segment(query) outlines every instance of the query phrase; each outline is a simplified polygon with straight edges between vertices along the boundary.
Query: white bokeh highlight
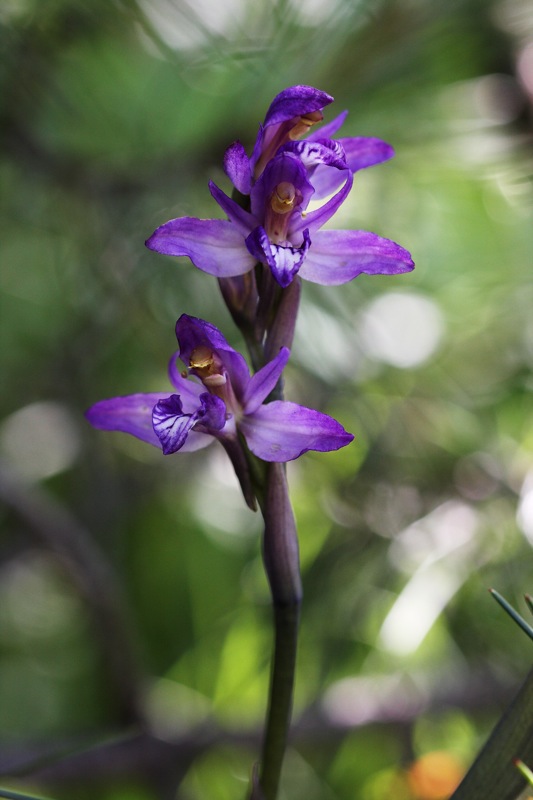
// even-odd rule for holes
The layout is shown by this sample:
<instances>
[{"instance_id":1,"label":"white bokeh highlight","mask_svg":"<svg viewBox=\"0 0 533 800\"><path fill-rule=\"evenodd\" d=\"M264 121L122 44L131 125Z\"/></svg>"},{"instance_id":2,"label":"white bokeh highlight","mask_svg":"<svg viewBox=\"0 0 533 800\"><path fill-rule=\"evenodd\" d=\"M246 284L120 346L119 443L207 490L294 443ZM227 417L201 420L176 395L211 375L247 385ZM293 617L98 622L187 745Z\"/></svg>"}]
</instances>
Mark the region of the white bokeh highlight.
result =
<instances>
[{"instance_id":1,"label":"white bokeh highlight","mask_svg":"<svg viewBox=\"0 0 533 800\"><path fill-rule=\"evenodd\" d=\"M0 428L0 454L25 480L36 481L50 477L67 469L74 463L80 451L80 440L77 426L69 411L63 404L53 401L40 401L28 405L15 412L5 419Z\"/></svg>"},{"instance_id":2,"label":"white bokeh highlight","mask_svg":"<svg viewBox=\"0 0 533 800\"><path fill-rule=\"evenodd\" d=\"M420 294L411 292L388 292L371 301L359 316L359 332L363 349L367 357L400 368L406 369L420 366L428 361L434 354L441 343L445 329L443 316L439 307L433 300Z\"/></svg>"}]
</instances>

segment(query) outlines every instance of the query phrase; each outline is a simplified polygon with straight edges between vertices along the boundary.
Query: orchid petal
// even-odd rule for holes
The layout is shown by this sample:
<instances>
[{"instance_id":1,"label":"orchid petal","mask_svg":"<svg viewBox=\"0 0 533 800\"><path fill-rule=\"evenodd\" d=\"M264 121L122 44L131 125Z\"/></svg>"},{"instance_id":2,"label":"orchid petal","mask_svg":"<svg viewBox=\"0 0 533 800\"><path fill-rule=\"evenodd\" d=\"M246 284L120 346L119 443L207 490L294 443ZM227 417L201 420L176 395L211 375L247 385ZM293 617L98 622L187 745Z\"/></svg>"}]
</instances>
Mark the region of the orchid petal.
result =
<instances>
[{"instance_id":1,"label":"orchid petal","mask_svg":"<svg viewBox=\"0 0 533 800\"><path fill-rule=\"evenodd\" d=\"M230 277L243 274L253 268L255 262L244 246L242 235L233 223L225 220L204 220L188 217L171 220L158 228L146 242L147 248L166 255L189 257L196 267L216 277Z\"/></svg>"},{"instance_id":2,"label":"orchid petal","mask_svg":"<svg viewBox=\"0 0 533 800\"><path fill-rule=\"evenodd\" d=\"M291 152L298 156L307 169L309 180L314 189L313 200L319 200L336 192L346 179L345 171L348 167L342 145L337 141L329 139L321 140L312 141L302 140L290 142L283 146L283 151Z\"/></svg>"},{"instance_id":3,"label":"orchid petal","mask_svg":"<svg viewBox=\"0 0 533 800\"><path fill-rule=\"evenodd\" d=\"M278 147L283 144L291 134L293 123L298 124L298 118L307 117L312 114L320 111L326 105L333 101L332 97L312 87L298 85L284 90L274 98L267 112L264 123L259 129L250 164L252 170L258 178L269 160L274 157Z\"/></svg>"},{"instance_id":4,"label":"orchid petal","mask_svg":"<svg viewBox=\"0 0 533 800\"><path fill-rule=\"evenodd\" d=\"M287 152L292 153L299 158L305 167L309 169L318 165L325 165L342 169L346 169L347 165L344 149L340 143L331 139L311 141L304 139L289 142L282 147L282 152Z\"/></svg>"},{"instance_id":5,"label":"orchid petal","mask_svg":"<svg viewBox=\"0 0 533 800\"><path fill-rule=\"evenodd\" d=\"M352 172L378 164L393 158L395 154L393 147L387 143L375 137L353 137L349 138L341 138L339 141L345 151L347 164Z\"/></svg>"},{"instance_id":6,"label":"orchid petal","mask_svg":"<svg viewBox=\"0 0 533 800\"><path fill-rule=\"evenodd\" d=\"M225 403L221 398L208 392L204 392L200 397L201 409L198 413L197 418L197 422L195 426L195 430L205 431L214 434L215 431L220 431L225 427L227 419L227 412Z\"/></svg>"},{"instance_id":7,"label":"orchid petal","mask_svg":"<svg viewBox=\"0 0 533 800\"><path fill-rule=\"evenodd\" d=\"M343 171L348 169L346 157L342 144L338 141L330 139L316 139L312 141L304 140L291 142L285 145L284 149L296 153L308 169L310 181L315 191L313 198L314 202L328 196L337 191L346 179L346 173Z\"/></svg>"},{"instance_id":8,"label":"orchid petal","mask_svg":"<svg viewBox=\"0 0 533 800\"><path fill-rule=\"evenodd\" d=\"M346 180L346 172L339 169L333 169L327 166L319 165L313 170L311 179L315 190L313 201L319 201L330 196L339 190L339 187L343 186Z\"/></svg>"},{"instance_id":9,"label":"orchid petal","mask_svg":"<svg viewBox=\"0 0 533 800\"><path fill-rule=\"evenodd\" d=\"M343 124L348 114L348 110L344 110L338 116L328 123L322 126L308 135L307 140L309 141L313 141L318 139L333 138L334 134L338 131Z\"/></svg>"},{"instance_id":10,"label":"orchid petal","mask_svg":"<svg viewBox=\"0 0 533 800\"><path fill-rule=\"evenodd\" d=\"M345 155L345 162L344 166L349 168L352 173L365 168L384 162L394 156L394 151L392 147L380 139L369 137L353 137L336 140L336 143ZM326 197L337 190L343 179L338 171L329 169L325 166L319 165L312 174L311 180L315 190L314 200ZM313 144L323 140L316 140Z\"/></svg>"},{"instance_id":11,"label":"orchid petal","mask_svg":"<svg viewBox=\"0 0 533 800\"><path fill-rule=\"evenodd\" d=\"M227 215L231 221L244 237L257 225L257 221L252 214L246 211L231 198L224 193L213 181L209 181L209 189L213 197Z\"/></svg>"},{"instance_id":12,"label":"orchid petal","mask_svg":"<svg viewBox=\"0 0 533 800\"><path fill-rule=\"evenodd\" d=\"M235 141L226 151L224 157L224 171L233 184L241 193L246 195L250 193L252 176L251 175L250 162L244 147L240 141Z\"/></svg>"},{"instance_id":13,"label":"orchid petal","mask_svg":"<svg viewBox=\"0 0 533 800\"><path fill-rule=\"evenodd\" d=\"M283 401L274 401L268 404L260 406L256 411L241 420L240 428L252 453L263 460L271 462L283 462L293 460L309 450L314 450L324 452L338 449L350 443L354 437L350 434L334 419L317 411L300 406L294 403Z\"/></svg>"},{"instance_id":14,"label":"orchid petal","mask_svg":"<svg viewBox=\"0 0 533 800\"><path fill-rule=\"evenodd\" d=\"M265 130L264 126L260 124L258 132L250 160L250 167L253 177L253 171L255 166L261 157L262 149L265 136Z\"/></svg>"},{"instance_id":15,"label":"orchid petal","mask_svg":"<svg viewBox=\"0 0 533 800\"><path fill-rule=\"evenodd\" d=\"M218 328L214 325L202 319L184 314L182 314L176 322L175 331L180 346L179 357L188 365L193 350L201 346L206 346L213 350L222 350L230 348L229 344Z\"/></svg>"},{"instance_id":16,"label":"orchid petal","mask_svg":"<svg viewBox=\"0 0 533 800\"><path fill-rule=\"evenodd\" d=\"M250 414L255 412L276 386L290 355L289 348L282 347L278 355L252 376L244 393L242 400L244 414Z\"/></svg>"},{"instance_id":17,"label":"orchid petal","mask_svg":"<svg viewBox=\"0 0 533 800\"><path fill-rule=\"evenodd\" d=\"M183 447L190 431L196 422L196 414L184 414L182 404L178 395L173 394L169 397L161 400L153 407L152 418L153 428L160 442L164 455L168 455L178 451Z\"/></svg>"},{"instance_id":18,"label":"orchid petal","mask_svg":"<svg viewBox=\"0 0 533 800\"><path fill-rule=\"evenodd\" d=\"M301 115L305 115L321 109L333 101L333 97L313 87L302 85L297 85L288 88L279 93L273 100L265 116L264 127L275 125Z\"/></svg>"},{"instance_id":19,"label":"orchid petal","mask_svg":"<svg viewBox=\"0 0 533 800\"><path fill-rule=\"evenodd\" d=\"M256 260L270 267L271 270L274 270L276 265L274 257L272 253L272 244L269 239L267 234L263 227L259 226L245 239L245 244L250 252Z\"/></svg>"},{"instance_id":20,"label":"orchid petal","mask_svg":"<svg viewBox=\"0 0 533 800\"><path fill-rule=\"evenodd\" d=\"M397 274L411 271L415 267L409 252L394 242L367 231L335 231L327 230L313 233L313 244L300 271L301 277L315 283L326 285L338 285L348 282L361 273L374 274Z\"/></svg>"},{"instance_id":21,"label":"orchid petal","mask_svg":"<svg viewBox=\"0 0 533 800\"><path fill-rule=\"evenodd\" d=\"M182 314L176 324L176 334L180 347L180 357L185 364L189 364L193 350L198 347L205 346L216 352L221 359L229 375L234 390L238 398L242 396L250 378L248 367L243 356L232 348L218 329L213 325L201 319Z\"/></svg>"},{"instance_id":22,"label":"orchid petal","mask_svg":"<svg viewBox=\"0 0 533 800\"><path fill-rule=\"evenodd\" d=\"M336 212L348 195L353 185L353 176L347 169L344 173L346 177L346 181L339 191L323 205L314 211L299 216L294 213L289 229L289 236L293 239L295 234L305 228L311 232L316 230L326 223Z\"/></svg>"},{"instance_id":23,"label":"orchid petal","mask_svg":"<svg viewBox=\"0 0 533 800\"><path fill-rule=\"evenodd\" d=\"M303 243L297 247L289 244L283 245L274 244L269 239L263 227L257 227L246 239L246 246L256 259L269 266L275 279L282 288L286 288L291 283L305 259L311 244L308 230L303 230Z\"/></svg>"},{"instance_id":24,"label":"orchid petal","mask_svg":"<svg viewBox=\"0 0 533 800\"><path fill-rule=\"evenodd\" d=\"M225 405L221 399L204 392L200 397L200 406L193 414L185 414L179 395L174 394L167 398L161 400L154 406L152 414L153 428L160 442L164 455L168 455L181 450L191 450L186 445L193 428L200 428L199 435L204 435L221 429L225 423ZM200 446L207 446L210 442L208 438L205 442L200 438ZM198 449L194 444L198 444L196 436L192 445L193 449Z\"/></svg>"},{"instance_id":25,"label":"orchid petal","mask_svg":"<svg viewBox=\"0 0 533 800\"><path fill-rule=\"evenodd\" d=\"M170 392L162 392L158 393L137 394L106 399L96 403L84 414L92 426L100 430L124 432L155 446L160 446L160 442L153 429L152 420L152 411L154 407L160 400L168 398L171 394Z\"/></svg>"}]
</instances>

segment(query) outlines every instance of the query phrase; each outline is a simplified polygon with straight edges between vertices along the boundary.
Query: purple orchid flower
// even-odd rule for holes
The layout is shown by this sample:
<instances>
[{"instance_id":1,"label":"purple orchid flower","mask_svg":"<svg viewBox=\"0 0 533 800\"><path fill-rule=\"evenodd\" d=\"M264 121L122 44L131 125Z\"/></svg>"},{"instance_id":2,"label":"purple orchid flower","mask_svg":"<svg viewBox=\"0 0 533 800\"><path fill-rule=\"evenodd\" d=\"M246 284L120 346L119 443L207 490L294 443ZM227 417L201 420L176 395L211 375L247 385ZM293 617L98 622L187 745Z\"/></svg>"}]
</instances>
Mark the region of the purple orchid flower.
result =
<instances>
[{"instance_id":1,"label":"purple orchid flower","mask_svg":"<svg viewBox=\"0 0 533 800\"><path fill-rule=\"evenodd\" d=\"M351 137L332 140L333 135L341 128L349 112L344 111L333 120L312 133L311 128L323 120L322 109L333 101L332 97L317 89L307 86L294 86L286 89L274 98L259 131L251 158L247 156L245 149L239 140L229 147L224 158L224 169L234 186L244 195L250 194L253 183L257 180L269 161L282 149L299 154L309 166L313 166L313 149L308 146L312 142L325 144L330 147L338 147L343 154L344 166L354 173L364 168L379 164L394 157L394 150L389 144L375 137ZM319 169L312 180L316 194L314 200L326 196L337 190L343 181L339 174L327 169ZM299 141L306 134L306 140Z\"/></svg>"},{"instance_id":2,"label":"purple orchid flower","mask_svg":"<svg viewBox=\"0 0 533 800\"><path fill-rule=\"evenodd\" d=\"M305 279L324 285L338 285L349 281L360 274L398 274L412 270L414 265L409 253L397 244L367 231L319 231L348 196L355 171L388 160L394 153L392 147L379 139L360 137L331 140L346 118L347 111L303 141L297 138L322 119L322 108L334 100L328 94L307 86L294 86L285 90L274 98L259 132L252 156L248 158L241 142L235 142L226 152L224 163L226 173L240 193L250 196L250 211L246 210L210 181L210 192L227 215L227 220L204 220L188 217L171 220L158 228L146 242L147 247L159 253L174 256L188 256L198 268L219 278L230 278L248 273L259 262L270 268L275 280L285 289L298 273ZM308 202L322 200L333 194L319 209L307 213Z\"/></svg>"},{"instance_id":3,"label":"purple orchid flower","mask_svg":"<svg viewBox=\"0 0 533 800\"><path fill-rule=\"evenodd\" d=\"M252 156L248 158L244 148L240 142L235 142L226 152L224 162L225 171L241 193L246 195L250 193L253 179L257 179L270 159L274 157L281 146L298 138L309 131L311 127L323 119L322 109L334 100L331 96L315 88L303 85L297 85L284 90L275 97L270 106L265 117L264 123L260 126Z\"/></svg>"},{"instance_id":4,"label":"purple orchid flower","mask_svg":"<svg viewBox=\"0 0 533 800\"><path fill-rule=\"evenodd\" d=\"M297 153L282 149L268 164L250 192L250 211L246 211L213 183L209 184L212 196L228 216L228 220L203 220L187 217L171 220L158 228L146 243L147 247L160 253L175 256L188 256L196 267L219 278L227 278L247 273L259 262L269 267L280 286L286 288L298 273L302 278L324 285L338 285L348 282L361 273L376 274L397 274L412 270L414 265L409 253L396 243L366 231L319 230L334 214L347 196L352 186L353 176L340 149L327 142L309 142ZM317 171L325 167L339 175L334 180L344 183L337 192L319 208L310 212L306 211L309 202L316 193L309 167L310 160Z\"/></svg>"},{"instance_id":5,"label":"purple orchid flower","mask_svg":"<svg viewBox=\"0 0 533 800\"><path fill-rule=\"evenodd\" d=\"M230 346L217 328L206 321L183 314L176 323L176 332L179 348L169 363L169 377L174 391L117 397L98 402L85 413L88 420L97 429L125 432L162 449L165 456L178 451L189 452L205 447L216 438L224 445L243 484L243 461L239 435L243 436L250 451L260 459L270 462L285 462L295 459L309 450L325 452L338 449L350 443L354 438L336 421L323 413L286 401L263 402L275 387L288 360L290 350L282 348L277 356L251 377L244 357ZM181 373L176 366L176 356L184 362L186 369Z\"/></svg>"}]
</instances>

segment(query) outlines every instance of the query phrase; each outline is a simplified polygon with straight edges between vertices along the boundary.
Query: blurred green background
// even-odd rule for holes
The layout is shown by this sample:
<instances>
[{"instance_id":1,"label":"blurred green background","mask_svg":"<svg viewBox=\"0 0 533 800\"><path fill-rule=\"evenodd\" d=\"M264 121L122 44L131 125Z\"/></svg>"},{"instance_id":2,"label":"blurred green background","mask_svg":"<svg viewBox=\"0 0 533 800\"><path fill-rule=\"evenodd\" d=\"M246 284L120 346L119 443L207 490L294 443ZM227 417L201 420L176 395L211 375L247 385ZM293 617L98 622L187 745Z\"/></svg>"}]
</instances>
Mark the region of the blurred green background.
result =
<instances>
[{"instance_id":1,"label":"blurred green background","mask_svg":"<svg viewBox=\"0 0 533 800\"><path fill-rule=\"evenodd\" d=\"M532 645L488 596L492 585L526 615L523 593L533 591L533 379L532 186L533 8L527 0L278 1L152 0L4 0L0 6L2 152L1 157L0 406L0 783L65 798L223 800L244 797L252 763L257 758L266 698L272 632L268 592L260 558L260 519L245 507L222 447L171 458L129 437L90 430L82 412L101 397L167 388L166 365L175 345L174 322L182 312L209 319L241 346L214 280L186 261L152 254L142 244L155 227L171 217L219 215L206 187L210 177L229 190L221 165L224 149L238 137L250 149L270 101L284 87L303 82L334 95L325 120L349 108L343 134L381 137L396 147L395 160L358 174L351 196L334 220L336 227L372 229L410 249L418 266L412 274L390 278L361 276L346 287L305 286L286 396L331 414L357 436L354 444L335 454L307 454L288 468L301 540L304 600L293 731L280 800L436 800L446 797L530 667Z\"/></svg>"}]
</instances>

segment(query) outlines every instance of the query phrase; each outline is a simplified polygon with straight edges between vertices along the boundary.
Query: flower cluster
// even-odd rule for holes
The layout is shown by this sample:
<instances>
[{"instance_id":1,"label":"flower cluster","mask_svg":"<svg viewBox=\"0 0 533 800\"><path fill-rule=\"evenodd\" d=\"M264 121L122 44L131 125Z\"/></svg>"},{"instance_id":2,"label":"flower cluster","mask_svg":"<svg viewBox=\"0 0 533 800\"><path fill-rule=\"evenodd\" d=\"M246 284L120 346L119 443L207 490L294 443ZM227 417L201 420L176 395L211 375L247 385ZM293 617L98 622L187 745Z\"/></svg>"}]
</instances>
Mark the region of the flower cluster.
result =
<instances>
[{"instance_id":1,"label":"flower cluster","mask_svg":"<svg viewBox=\"0 0 533 800\"><path fill-rule=\"evenodd\" d=\"M354 173L361 169L387 160L393 156L393 148L378 139L362 137L331 139L345 120L345 113L314 133L309 130L322 119L322 109L333 100L330 96L311 87L297 86L285 90L274 99L260 128L252 156L248 158L240 142L235 143L225 152L224 169L240 195L248 198L247 208L228 196L211 181L210 193L229 219L206 220L187 217L171 220L158 228L145 244L151 249L170 256L188 256L199 269L217 277L231 277L250 272L258 262L269 268L281 287L286 288L297 274L310 281L325 285L344 284L361 273L397 274L411 270L414 266L409 253L397 244L367 231L320 230L336 212L351 191ZM313 210L307 211L310 201L323 204ZM308 132L306 139L298 138Z\"/></svg>"},{"instance_id":2,"label":"flower cluster","mask_svg":"<svg viewBox=\"0 0 533 800\"><path fill-rule=\"evenodd\" d=\"M170 256L188 256L195 266L219 279L224 299L247 344L255 370L252 376L244 358L230 346L218 329L204 320L182 314L175 327L179 348L170 361L169 376L173 391L117 397L97 403L86 413L90 423L98 429L123 431L161 448L164 454L197 450L217 439L230 456L248 504L254 508L256 488L250 476L253 458L266 462L287 462L310 450L331 452L349 443L353 438L337 421L322 413L282 399L281 375L289 357L299 299L299 277L328 286L346 283L361 273L397 274L411 270L414 266L409 253L397 244L368 231L321 230L350 193L355 172L393 157L392 147L376 138L333 138L346 117L345 113L315 131L332 97L309 86L293 86L278 94L269 108L250 157L239 141L229 147L224 158L224 169L234 188L231 198L212 182L208 185L213 197L228 218L207 220L188 217L170 220L157 229L145 244L151 249ZM184 370L179 372L175 359L183 361Z\"/></svg>"}]
</instances>

